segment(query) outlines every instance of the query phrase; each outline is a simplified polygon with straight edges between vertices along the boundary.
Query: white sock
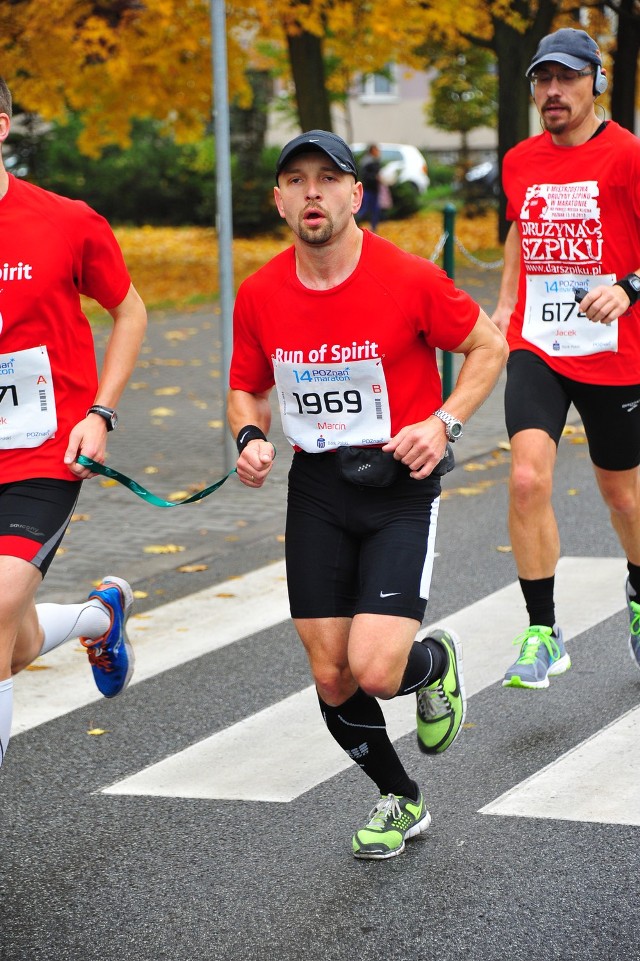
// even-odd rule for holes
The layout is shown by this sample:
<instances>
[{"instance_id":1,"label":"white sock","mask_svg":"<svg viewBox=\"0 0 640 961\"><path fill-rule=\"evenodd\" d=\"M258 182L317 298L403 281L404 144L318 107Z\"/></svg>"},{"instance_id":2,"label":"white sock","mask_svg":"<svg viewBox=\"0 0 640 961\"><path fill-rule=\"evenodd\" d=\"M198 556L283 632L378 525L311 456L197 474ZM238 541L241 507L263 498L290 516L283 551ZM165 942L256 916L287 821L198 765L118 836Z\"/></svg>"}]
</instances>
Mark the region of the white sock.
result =
<instances>
[{"instance_id":1,"label":"white sock","mask_svg":"<svg viewBox=\"0 0 640 961\"><path fill-rule=\"evenodd\" d=\"M13 679L9 678L0 682L0 767L1 767L8 747L11 729L13 701Z\"/></svg>"},{"instance_id":2,"label":"white sock","mask_svg":"<svg viewBox=\"0 0 640 961\"><path fill-rule=\"evenodd\" d=\"M48 603L37 604L36 609L39 621L44 631L44 640L40 653L42 655L71 639L79 637L99 638L107 632L111 623L110 615L100 600L94 598L81 604L64 605Z\"/></svg>"}]
</instances>

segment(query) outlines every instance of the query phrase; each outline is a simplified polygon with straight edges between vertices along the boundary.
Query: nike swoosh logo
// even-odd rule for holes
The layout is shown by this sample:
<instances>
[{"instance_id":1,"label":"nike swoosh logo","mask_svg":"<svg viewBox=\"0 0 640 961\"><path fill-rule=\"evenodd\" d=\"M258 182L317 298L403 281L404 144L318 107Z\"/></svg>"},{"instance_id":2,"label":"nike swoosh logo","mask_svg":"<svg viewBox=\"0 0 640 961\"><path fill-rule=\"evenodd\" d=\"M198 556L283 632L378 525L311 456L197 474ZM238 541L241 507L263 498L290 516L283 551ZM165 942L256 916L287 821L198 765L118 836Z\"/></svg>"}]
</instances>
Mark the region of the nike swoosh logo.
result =
<instances>
[{"instance_id":1,"label":"nike swoosh logo","mask_svg":"<svg viewBox=\"0 0 640 961\"><path fill-rule=\"evenodd\" d=\"M402 592L396 592L384 593L380 590L380 598L384 598L392 596L397 596Z\"/></svg>"},{"instance_id":2,"label":"nike swoosh logo","mask_svg":"<svg viewBox=\"0 0 640 961\"><path fill-rule=\"evenodd\" d=\"M242 436L238 438L238 444L240 445L249 432L250 431L245 431L242 435Z\"/></svg>"}]
</instances>

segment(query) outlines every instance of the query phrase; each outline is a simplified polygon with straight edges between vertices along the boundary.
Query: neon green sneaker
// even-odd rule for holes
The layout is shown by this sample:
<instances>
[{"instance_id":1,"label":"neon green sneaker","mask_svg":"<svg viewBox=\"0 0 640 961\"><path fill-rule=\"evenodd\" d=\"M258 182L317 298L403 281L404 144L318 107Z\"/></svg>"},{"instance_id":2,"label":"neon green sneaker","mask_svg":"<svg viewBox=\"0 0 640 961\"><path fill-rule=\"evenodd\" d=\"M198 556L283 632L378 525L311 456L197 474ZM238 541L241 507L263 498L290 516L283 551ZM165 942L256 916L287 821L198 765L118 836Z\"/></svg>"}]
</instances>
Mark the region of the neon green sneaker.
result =
<instances>
[{"instance_id":1,"label":"neon green sneaker","mask_svg":"<svg viewBox=\"0 0 640 961\"><path fill-rule=\"evenodd\" d=\"M447 656L447 665L441 678L417 691L417 739L420 750L427 755L441 753L450 747L460 732L466 713L466 702L462 664L462 645L457 635L452 631L436 629L428 636L443 647Z\"/></svg>"},{"instance_id":2,"label":"neon green sneaker","mask_svg":"<svg viewBox=\"0 0 640 961\"><path fill-rule=\"evenodd\" d=\"M352 848L354 857L360 859L387 859L401 854L405 848L405 840L426 831L432 821L421 792L417 802L408 798L391 794L381 797L369 814L369 822L352 837Z\"/></svg>"}]
</instances>

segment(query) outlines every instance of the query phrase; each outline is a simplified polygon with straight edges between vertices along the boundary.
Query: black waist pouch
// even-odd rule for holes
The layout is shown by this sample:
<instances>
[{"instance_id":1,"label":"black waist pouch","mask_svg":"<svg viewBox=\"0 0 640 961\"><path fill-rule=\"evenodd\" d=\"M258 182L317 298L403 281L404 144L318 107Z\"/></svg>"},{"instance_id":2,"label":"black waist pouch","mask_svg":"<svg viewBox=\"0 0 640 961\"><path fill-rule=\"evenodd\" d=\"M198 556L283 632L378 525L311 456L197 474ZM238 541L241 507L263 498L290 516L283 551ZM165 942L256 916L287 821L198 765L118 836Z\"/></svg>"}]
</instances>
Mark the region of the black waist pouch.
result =
<instances>
[{"instance_id":1,"label":"black waist pouch","mask_svg":"<svg viewBox=\"0 0 640 961\"><path fill-rule=\"evenodd\" d=\"M335 455L337 459L339 476L345 481L362 486L385 487L392 485L399 478L401 470L407 470L400 461L395 459L392 453L373 447L366 448L358 447L341 447L336 450ZM455 462L451 445L447 444L445 454L441 461L435 467L430 476L442 476L454 468Z\"/></svg>"}]
</instances>

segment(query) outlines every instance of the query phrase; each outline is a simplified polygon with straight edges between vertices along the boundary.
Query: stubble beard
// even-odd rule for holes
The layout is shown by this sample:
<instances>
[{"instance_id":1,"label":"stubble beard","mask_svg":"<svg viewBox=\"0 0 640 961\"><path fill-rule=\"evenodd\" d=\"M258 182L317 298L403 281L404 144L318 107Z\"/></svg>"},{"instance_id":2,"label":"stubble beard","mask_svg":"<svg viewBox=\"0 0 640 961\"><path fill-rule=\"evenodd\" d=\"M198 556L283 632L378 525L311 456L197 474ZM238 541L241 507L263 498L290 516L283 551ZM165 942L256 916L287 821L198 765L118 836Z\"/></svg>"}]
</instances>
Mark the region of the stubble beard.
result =
<instances>
[{"instance_id":1,"label":"stubble beard","mask_svg":"<svg viewBox=\"0 0 640 961\"><path fill-rule=\"evenodd\" d=\"M299 236L305 242L311 245L320 245L325 243L332 237L334 230L334 223L329 214L325 213L325 218L318 226L310 227L301 217L299 224Z\"/></svg>"}]
</instances>

